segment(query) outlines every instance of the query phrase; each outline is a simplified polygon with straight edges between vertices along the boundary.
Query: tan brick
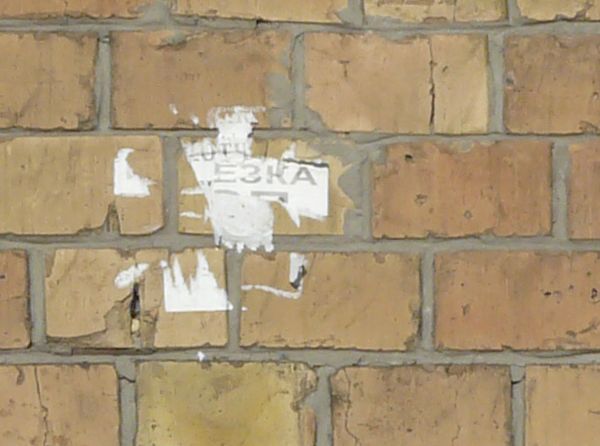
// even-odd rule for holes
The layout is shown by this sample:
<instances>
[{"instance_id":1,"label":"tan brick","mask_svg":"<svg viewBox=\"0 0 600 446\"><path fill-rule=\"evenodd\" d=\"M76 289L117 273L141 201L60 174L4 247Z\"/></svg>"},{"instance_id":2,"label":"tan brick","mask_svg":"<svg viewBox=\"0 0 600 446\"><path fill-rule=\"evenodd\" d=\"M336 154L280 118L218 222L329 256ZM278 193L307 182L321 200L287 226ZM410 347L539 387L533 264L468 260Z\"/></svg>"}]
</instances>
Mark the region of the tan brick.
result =
<instances>
[{"instance_id":1,"label":"tan brick","mask_svg":"<svg viewBox=\"0 0 600 446\"><path fill-rule=\"evenodd\" d=\"M404 255L360 253L311 253L305 255L306 267L301 287L290 282L291 277L298 278L298 272L290 270L290 253L281 253L265 255L254 254L245 256L242 272L243 305L246 309L241 316L241 344L245 346L258 345L272 347L316 347L355 348L369 350L406 350L412 346L419 326L419 258Z\"/></svg>"},{"instance_id":2,"label":"tan brick","mask_svg":"<svg viewBox=\"0 0 600 446\"><path fill-rule=\"evenodd\" d=\"M590 366L571 366L531 366L526 368L526 442L528 446L542 445L546 446L595 445L600 435L600 427L597 421L600 396L591 389L596 389L600 383L600 368L594 365Z\"/></svg>"},{"instance_id":3,"label":"tan brick","mask_svg":"<svg viewBox=\"0 0 600 446\"><path fill-rule=\"evenodd\" d=\"M396 238L437 236L444 237L455 237L488 233L501 236L549 234L551 227L551 149L549 144L532 141L521 142L507 141L492 143L446 143L432 142L394 145L388 148L385 164L373 166L373 232L376 237L389 237Z\"/></svg>"},{"instance_id":4,"label":"tan brick","mask_svg":"<svg viewBox=\"0 0 600 446\"><path fill-rule=\"evenodd\" d=\"M146 234L158 230L163 224L162 197L162 147L158 137L79 137L17 138L0 142L0 177L11 187L0 189L0 233L29 234L72 234L85 230L101 228L107 221L120 228L121 234ZM123 148L134 148L127 161L136 175L152 180L154 184L149 186L150 195L145 197L115 196L114 191L114 164L117 153Z\"/></svg>"},{"instance_id":5,"label":"tan brick","mask_svg":"<svg viewBox=\"0 0 600 446\"><path fill-rule=\"evenodd\" d=\"M304 366L296 364L251 363L239 364L215 363L210 364L165 362L161 363L142 363L139 367L137 383L138 405L138 423L137 446L155 444L176 444L180 446L203 446L248 444L266 446L314 446L314 414L304 403L304 398L315 389L315 375Z\"/></svg>"},{"instance_id":6,"label":"tan brick","mask_svg":"<svg viewBox=\"0 0 600 446\"><path fill-rule=\"evenodd\" d=\"M119 416L117 375L112 367L107 365L42 365L40 366L0 366L0 436L3 444L14 446L73 445L96 444L106 446L119 446Z\"/></svg>"},{"instance_id":7,"label":"tan brick","mask_svg":"<svg viewBox=\"0 0 600 446\"><path fill-rule=\"evenodd\" d=\"M458 22L481 21L497 21L507 18L506 0L423 0L419 1L403 0L365 0L365 11L368 16L387 16L409 22L430 22L437 21Z\"/></svg>"},{"instance_id":8,"label":"tan brick","mask_svg":"<svg viewBox=\"0 0 600 446\"><path fill-rule=\"evenodd\" d=\"M159 262L166 261L172 266L175 259L180 263L183 276L189 283L197 268L196 250L189 250L170 256L166 250L144 250L128 253L107 249L91 249L75 250L56 250L53 259L49 259L46 283L46 300L47 334L52 340L77 346L126 348L131 347L186 347L206 345L224 345L227 341L227 318L224 311L204 312L167 312L164 303L163 271ZM134 295L134 283L122 287L116 286L117 275L137 265L144 265L148 268L135 282L140 303L140 314L131 316L131 308ZM220 288L225 288L224 252L214 249L201 250L208 263L210 272L214 275Z\"/></svg>"},{"instance_id":9,"label":"tan brick","mask_svg":"<svg viewBox=\"0 0 600 446\"><path fill-rule=\"evenodd\" d=\"M27 347L30 342L29 325L29 303L27 259L25 252L21 251L0 251L0 349L19 348Z\"/></svg>"},{"instance_id":10,"label":"tan brick","mask_svg":"<svg viewBox=\"0 0 600 446\"><path fill-rule=\"evenodd\" d=\"M597 87L600 83L600 35L573 35L569 36L534 35L509 37L506 42L505 55L506 76L505 83L505 122L508 130L513 133L548 133L557 134L597 132L600 127L600 94Z\"/></svg>"},{"instance_id":11,"label":"tan brick","mask_svg":"<svg viewBox=\"0 0 600 446\"><path fill-rule=\"evenodd\" d=\"M64 16L71 17L81 17L104 18L116 17L131 18L139 16L140 7L150 3L152 0L45 0L40 2L39 0L3 0L0 6L0 17L11 18L39 18L60 17Z\"/></svg>"},{"instance_id":12,"label":"tan brick","mask_svg":"<svg viewBox=\"0 0 600 446\"><path fill-rule=\"evenodd\" d=\"M1 66L0 71L0 99L2 103L2 110L0 114L0 128L16 127L46 129L86 129L94 127L95 115L94 95L95 73L95 60L97 41L94 36L77 34L25 33L0 33L0 59L12 62Z\"/></svg>"},{"instance_id":13,"label":"tan brick","mask_svg":"<svg viewBox=\"0 0 600 446\"><path fill-rule=\"evenodd\" d=\"M348 173L351 166L343 161L340 157L324 154L311 144L303 141L295 141L279 139L273 140L255 140L253 146L253 156L280 158L286 150L295 145L296 158L305 161L321 161L327 163L329 167L329 214L326 219L320 220L300 217L300 226L296 226L286 210L281 206L273 204L274 222L274 234L298 235L307 234L339 235L343 234L347 214L355 208L354 204L342 188L340 181L343 176ZM203 218L207 204L204 195L189 195L189 190L197 188L198 184L193 171L186 158L184 153L180 153L178 166L179 196L179 230L184 233L209 234L213 233L211 221ZM193 140L184 140L184 142L193 142Z\"/></svg>"},{"instance_id":14,"label":"tan brick","mask_svg":"<svg viewBox=\"0 0 600 446\"><path fill-rule=\"evenodd\" d=\"M427 368L415 367L374 368L353 367L342 369L332 379L333 404L334 446L340 446L360 444L366 446L404 444L415 446L446 445L465 445L510 446L510 377L508 368L484 366L452 366L448 367L432 366Z\"/></svg>"},{"instance_id":15,"label":"tan brick","mask_svg":"<svg viewBox=\"0 0 600 446\"><path fill-rule=\"evenodd\" d=\"M501 251L447 253L438 256L435 261L436 317L436 343L439 348L483 350L500 350L504 348L523 350L553 350L557 349L574 350L600 347L599 319L600 321L599 290L596 278L600 272L600 257L598 253L502 252Z\"/></svg>"},{"instance_id":16,"label":"tan brick","mask_svg":"<svg viewBox=\"0 0 600 446\"><path fill-rule=\"evenodd\" d=\"M600 20L600 1L596 0L546 0L542 1L536 0L517 0L518 6L522 15L527 18L540 21L545 21L557 19L597 20Z\"/></svg>"},{"instance_id":17,"label":"tan brick","mask_svg":"<svg viewBox=\"0 0 600 446\"><path fill-rule=\"evenodd\" d=\"M600 200L596 191L600 190L600 140L591 141L572 145L569 149L570 157L570 171L568 188L569 194L568 198L569 232L570 237L576 239L589 239L600 238L600 229L596 223L600 217Z\"/></svg>"},{"instance_id":18,"label":"tan brick","mask_svg":"<svg viewBox=\"0 0 600 446\"><path fill-rule=\"evenodd\" d=\"M340 22L339 13L347 7L347 0L290 0L283 2L279 0L258 0L251 2L244 0L179 0L175 8L175 14L192 14L213 17L238 18L306 22Z\"/></svg>"},{"instance_id":19,"label":"tan brick","mask_svg":"<svg viewBox=\"0 0 600 446\"><path fill-rule=\"evenodd\" d=\"M256 114L261 126L289 126L291 109L291 90L289 69L290 45L290 34L276 32L236 31L187 34L166 31L150 32L117 33L113 35L113 124L120 128L192 128L196 126L207 127L207 113L214 108L240 105L266 108L265 112Z\"/></svg>"}]
</instances>

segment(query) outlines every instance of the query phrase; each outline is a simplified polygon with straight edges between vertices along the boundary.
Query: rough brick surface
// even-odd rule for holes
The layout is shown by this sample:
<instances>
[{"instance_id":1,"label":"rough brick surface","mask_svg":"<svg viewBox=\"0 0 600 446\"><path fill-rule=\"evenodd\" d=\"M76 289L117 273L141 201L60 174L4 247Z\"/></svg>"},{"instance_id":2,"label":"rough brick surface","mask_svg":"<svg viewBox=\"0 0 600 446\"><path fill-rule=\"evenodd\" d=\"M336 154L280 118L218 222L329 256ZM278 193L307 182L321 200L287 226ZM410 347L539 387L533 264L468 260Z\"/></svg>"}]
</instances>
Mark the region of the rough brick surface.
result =
<instances>
[{"instance_id":1,"label":"rough brick surface","mask_svg":"<svg viewBox=\"0 0 600 446\"><path fill-rule=\"evenodd\" d=\"M573 145L569 148L570 158L570 171L568 189L569 193L568 200L569 208L568 212L570 237L576 239L589 239L600 238L600 228L597 223L600 218L600 198L596 192L600 189L600 176L598 175L600 167L600 139Z\"/></svg>"},{"instance_id":2,"label":"rough brick surface","mask_svg":"<svg viewBox=\"0 0 600 446\"><path fill-rule=\"evenodd\" d=\"M600 94L597 89L600 82L600 35L554 35L539 34L530 36L514 36L506 39L505 58L505 121L508 131L515 133L546 133L559 134L597 132L600 125Z\"/></svg>"},{"instance_id":3,"label":"rough brick surface","mask_svg":"<svg viewBox=\"0 0 600 446\"><path fill-rule=\"evenodd\" d=\"M497 21L506 18L507 13L505 0L428 0L422 1L400 0L365 0L365 11L367 15L389 17L408 22L434 22L445 21L449 22L490 21Z\"/></svg>"},{"instance_id":4,"label":"rough brick surface","mask_svg":"<svg viewBox=\"0 0 600 446\"><path fill-rule=\"evenodd\" d=\"M245 258L242 273L242 286L247 288L243 295L243 305L247 309L242 313L241 330L241 343L246 346L256 344L271 347L319 347L352 348L378 350L404 350L411 347L418 330L419 287L418 258L389 254L354 253L348 254L320 253L305 255L305 274L300 283L290 283L291 277L295 281L302 272L290 271L290 253L278 253L274 255L250 255Z\"/></svg>"},{"instance_id":5,"label":"rough brick surface","mask_svg":"<svg viewBox=\"0 0 600 446\"><path fill-rule=\"evenodd\" d=\"M119 128L192 128L198 126L207 127L207 114L213 108L241 105L266 108L265 113L257 113L261 126L289 127L291 107L291 90L288 67L291 41L289 35L283 32L270 32L239 31L190 34L165 31L153 32L117 33L113 35L113 124Z\"/></svg>"},{"instance_id":6,"label":"rough brick surface","mask_svg":"<svg viewBox=\"0 0 600 446\"><path fill-rule=\"evenodd\" d=\"M27 260L26 254L22 251L0 251L0 349L18 348L27 347L30 341L29 326L29 313L28 306L29 302Z\"/></svg>"},{"instance_id":7,"label":"rough brick surface","mask_svg":"<svg viewBox=\"0 0 600 446\"><path fill-rule=\"evenodd\" d=\"M524 17L535 20L544 21L559 19L596 20L600 20L600 1L596 0L546 0L542 1L534 0L516 0L521 13Z\"/></svg>"},{"instance_id":8,"label":"rough brick surface","mask_svg":"<svg viewBox=\"0 0 600 446\"><path fill-rule=\"evenodd\" d=\"M41 1L38 0L3 0L0 6L0 17L15 18L42 18L66 16L69 17L85 17L100 18L119 17L130 18L138 16L140 7L150 3L151 0L47 0Z\"/></svg>"},{"instance_id":9,"label":"rough brick surface","mask_svg":"<svg viewBox=\"0 0 600 446\"><path fill-rule=\"evenodd\" d=\"M380 368L346 368L338 372L332 380L333 405L334 445L339 446L358 444L365 446L408 444L412 446L445 445L471 445L508 446L510 442L510 377L508 368L490 367L439 366L430 368L410 367Z\"/></svg>"},{"instance_id":10,"label":"rough brick surface","mask_svg":"<svg viewBox=\"0 0 600 446\"><path fill-rule=\"evenodd\" d=\"M107 365L54 365L24 366L0 366L0 438L3 444L14 446L75 445L94 444L110 446L119 446L119 405L117 375L112 367Z\"/></svg>"},{"instance_id":11,"label":"rough brick surface","mask_svg":"<svg viewBox=\"0 0 600 446\"><path fill-rule=\"evenodd\" d=\"M304 399L314 390L315 382L314 374L304 366L292 364L253 363L239 364L215 363L206 365L195 363L142 363L139 367L137 390L139 403L137 445L173 443L183 446L201 446L254 444L268 446L314 446L314 416L311 409L304 404Z\"/></svg>"},{"instance_id":12,"label":"rough brick surface","mask_svg":"<svg viewBox=\"0 0 600 446\"><path fill-rule=\"evenodd\" d=\"M445 253L437 257L435 265L436 313L436 339L438 348L457 349L498 350L506 347L521 350L587 349L600 346L600 334L598 330L600 313L597 277L600 272L600 258L597 253L512 252L489 251L477 252Z\"/></svg>"}]
</instances>

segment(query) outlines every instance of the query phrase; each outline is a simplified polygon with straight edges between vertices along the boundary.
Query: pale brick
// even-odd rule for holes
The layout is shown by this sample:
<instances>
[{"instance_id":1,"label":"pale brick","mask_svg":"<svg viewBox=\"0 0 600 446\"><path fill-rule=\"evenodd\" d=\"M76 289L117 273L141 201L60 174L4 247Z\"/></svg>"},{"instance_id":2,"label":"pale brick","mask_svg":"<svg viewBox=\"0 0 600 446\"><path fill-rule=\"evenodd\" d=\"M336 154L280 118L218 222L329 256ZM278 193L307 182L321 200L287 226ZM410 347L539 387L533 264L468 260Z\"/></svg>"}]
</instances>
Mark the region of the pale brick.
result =
<instances>
[{"instance_id":1,"label":"pale brick","mask_svg":"<svg viewBox=\"0 0 600 446\"><path fill-rule=\"evenodd\" d=\"M438 256L435 261L436 319L436 343L439 349L498 350L505 348L521 350L576 350L600 347L599 321L600 317L600 299L597 278L600 273L600 258L599 253L505 252L473 252L447 253Z\"/></svg>"},{"instance_id":2,"label":"pale brick","mask_svg":"<svg viewBox=\"0 0 600 446\"><path fill-rule=\"evenodd\" d=\"M0 251L0 349L17 348L27 347L30 342L29 325L29 304L27 258L25 253L21 251Z\"/></svg>"},{"instance_id":3,"label":"pale brick","mask_svg":"<svg viewBox=\"0 0 600 446\"><path fill-rule=\"evenodd\" d=\"M351 253L312 253L304 255L307 264L301 286L290 283L291 276L298 280L298 271L290 271L290 253L282 253L266 255L253 254L245 257L242 270L242 286L246 288L242 297L242 304L246 309L241 316L241 344L245 346L258 345L270 347L316 347L355 348L367 350L405 350L412 347L419 325L418 313L420 304L419 289L419 262L417 257L393 254ZM287 293L297 298L287 298L276 293Z\"/></svg>"},{"instance_id":4,"label":"pale brick","mask_svg":"<svg viewBox=\"0 0 600 446\"><path fill-rule=\"evenodd\" d=\"M312 410L305 405L304 398L315 389L315 377L312 371L301 365L292 364L252 363L241 364L211 363L207 364L166 362L162 363L142 363L139 367L137 383L138 407L138 425L137 446L169 444L188 446L238 445L247 444L266 446L314 446L314 416Z\"/></svg>"},{"instance_id":5,"label":"pale brick","mask_svg":"<svg viewBox=\"0 0 600 446\"><path fill-rule=\"evenodd\" d=\"M0 366L0 438L3 444L13 446L33 446L56 445L70 446L92 444L107 446L119 446L119 407L117 375L112 367L107 365L50 365L28 366Z\"/></svg>"},{"instance_id":6,"label":"pale brick","mask_svg":"<svg viewBox=\"0 0 600 446\"><path fill-rule=\"evenodd\" d=\"M79 17L108 18L112 17L133 18L139 16L140 8L145 5L149 4L153 0L42 0L2 0L0 7L0 17L13 18L37 18L60 17Z\"/></svg>"},{"instance_id":7,"label":"pale brick","mask_svg":"<svg viewBox=\"0 0 600 446\"><path fill-rule=\"evenodd\" d=\"M165 261L172 265L175 258L180 263L184 279L189 282L196 271L197 264L196 251L190 250L172 256L165 250L142 250L130 253L123 253L109 249L57 250L49 264L46 282L46 301L47 335L57 341L77 346L126 348L131 347L186 347L206 345L224 345L227 341L227 318L224 311L204 312L166 312L164 302L163 271L159 262ZM119 288L115 282L118 274L136 265L147 265L147 270L136 280L140 309L140 315L131 315L134 284ZM201 250L207 260L209 269L216 279L220 288L225 288L224 252L214 249Z\"/></svg>"},{"instance_id":8,"label":"pale brick","mask_svg":"<svg viewBox=\"0 0 600 446\"><path fill-rule=\"evenodd\" d=\"M509 132L516 133L559 134L597 132L600 127L600 94L598 90L600 83L600 35L563 35L559 36L543 35L515 36L506 40L505 57L506 76L505 83L505 123Z\"/></svg>"},{"instance_id":9,"label":"pale brick","mask_svg":"<svg viewBox=\"0 0 600 446\"><path fill-rule=\"evenodd\" d=\"M97 40L94 36L78 34L24 33L0 33L0 58L11 63L4 63L0 68L0 99L2 103L2 110L0 114L0 128L16 127L46 129L88 129L94 127L95 115L94 86L95 80L95 59L97 47Z\"/></svg>"},{"instance_id":10,"label":"pale brick","mask_svg":"<svg viewBox=\"0 0 600 446\"><path fill-rule=\"evenodd\" d=\"M403 21L416 23L437 21L460 22L480 21L484 22L504 20L507 15L506 0L423 0L419 1L403 0L365 0L365 13L370 16L381 16L399 19Z\"/></svg>"},{"instance_id":11,"label":"pale brick","mask_svg":"<svg viewBox=\"0 0 600 446\"><path fill-rule=\"evenodd\" d=\"M551 227L551 149L549 144L535 141L518 142L506 141L494 143L452 143L430 142L394 145L388 149L385 164L373 166L373 231L375 236L397 238L437 236L442 237L455 237L489 233L501 236L519 235L523 236L549 234Z\"/></svg>"},{"instance_id":12,"label":"pale brick","mask_svg":"<svg viewBox=\"0 0 600 446\"><path fill-rule=\"evenodd\" d=\"M289 127L291 108L291 92L289 62L291 41L289 33L277 32L238 31L185 34L167 31L149 32L117 33L113 35L113 124L119 128L182 128L207 127L207 115L210 110L217 107L241 106L266 107L265 112L256 113L260 126Z\"/></svg>"},{"instance_id":13,"label":"pale brick","mask_svg":"<svg viewBox=\"0 0 600 446\"><path fill-rule=\"evenodd\" d=\"M518 6L522 15L527 18L540 21L548 21L557 19L600 20L600 1L596 0L517 0Z\"/></svg>"},{"instance_id":14,"label":"pale brick","mask_svg":"<svg viewBox=\"0 0 600 446\"><path fill-rule=\"evenodd\" d=\"M578 239L591 239L600 238L600 228L597 223L600 218L600 198L597 192L600 188L600 139L572 145L569 149L570 157L570 171L568 188L569 194L568 199L569 233L571 238Z\"/></svg>"},{"instance_id":15,"label":"pale brick","mask_svg":"<svg viewBox=\"0 0 600 446\"><path fill-rule=\"evenodd\" d=\"M29 234L74 234L83 230L99 229L108 222L119 228L122 234L145 234L154 232L163 225L162 194L162 149L160 139L156 137L138 137L79 137L17 138L0 142L0 176L10 187L0 188L0 233ZM121 148L134 148L127 161L136 175L151 179L155 183L149 186L150 195L145 197L127 197L114 195L114 159Z\"/></svg>"},{"instance_id":16,"label":"pale brick","mask_svg":"<svg viewBox=\"0 0 600 446\"><path fill-rule=\"evenodd\" d=\"M447 367L431 366L426 368L416 367L374 368L353 367L342 369L332 378L333 408L333 428L334 446L358 445L369 446L404 444L412 446L449 445L466 445L507 446L511 444L509 431L511 399L509 369L505 368L485 366L451 366Z\"/></svg>"}]
</instances>

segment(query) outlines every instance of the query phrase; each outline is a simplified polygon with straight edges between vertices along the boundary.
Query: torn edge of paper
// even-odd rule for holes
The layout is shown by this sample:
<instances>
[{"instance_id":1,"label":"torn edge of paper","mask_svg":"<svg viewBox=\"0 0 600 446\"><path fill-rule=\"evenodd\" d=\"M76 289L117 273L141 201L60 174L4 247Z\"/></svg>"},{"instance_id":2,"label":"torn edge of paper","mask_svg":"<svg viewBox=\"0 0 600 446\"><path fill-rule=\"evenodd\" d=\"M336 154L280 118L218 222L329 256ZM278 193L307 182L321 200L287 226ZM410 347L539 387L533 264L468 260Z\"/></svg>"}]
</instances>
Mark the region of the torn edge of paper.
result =
<instances>
[{"instance_id":1,"label":"torn edge of paper","mask_svg":"<svg viewBox=\"0 0 600 446\"><path fill-rule=\"evenodd\" d=\"M134 152L134 148L121 148L118 152L114 160L113 181L113 191L116 196L139 198L150 196L150 191L149 186L155 184L154 181L136 174L128 162L128 157Z\"/></svg>"},{"instance_id":2,"label":"torn edge of paper","mask_svg":"<svg viewBox=\"0 0 600 446\"><path fill-rule=\"evenodd\" d=\"M114 283L117 288L122 289L130 287L142 277L144 273L149 267L149 263L139 263L141 264L136 264L118 273L114 280Z\"/></svg>"},{"instance_id":3,"label":"torn edge of paper","mask_svg":"<svg viewBox=\"0 0 600 446\"><path fill-rule=\"evenodd\" d=\"M242 290L245 291L258 290L266 292L282 298L295 300L300 298L303 292L304 278L308 270L309 262L303 254L295 253L289 253L289 283L296 291L292 292L265 285L242 285Z\"/></svg>"}]
</instances>

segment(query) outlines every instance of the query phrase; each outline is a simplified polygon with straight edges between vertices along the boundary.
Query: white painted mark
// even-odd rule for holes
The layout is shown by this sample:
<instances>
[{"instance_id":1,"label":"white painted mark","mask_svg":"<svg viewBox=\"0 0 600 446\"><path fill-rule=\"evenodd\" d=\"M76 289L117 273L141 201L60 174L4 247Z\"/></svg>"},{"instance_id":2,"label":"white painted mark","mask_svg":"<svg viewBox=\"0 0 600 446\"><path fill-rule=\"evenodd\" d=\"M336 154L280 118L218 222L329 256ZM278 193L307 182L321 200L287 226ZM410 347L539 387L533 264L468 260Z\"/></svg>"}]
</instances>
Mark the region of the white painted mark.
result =
<instances>
[{"instance_id":1,"label":"white painted mark","mask_svg":"<svg viewBox=\"0 0 600 446\"><path fill-rule=\"evenodd\" d=\"M304 255L296 253L290 253L289 264L289 283L297 290L292 292L265 285L244 285L241 287L243 291L258 290L266 292L282 298L295 300L300 298L303 291L304 277L308 269L309 264Z\"/></svg>"},{"instance_id":2,"label":"white painted mark","mask_svg":"<svg viewBox=\"0 0 600 446\"><path fill-rule=\"evenodd\" d=\"M127 288L133 285L138 279L142 277L144 273L149 267L149 263L142 263L133 265L127 269L119 272L115 278L114 283L117 288L122 289Z\"/></svg>"},{"instance_id":3,"label":"white painted mark","mask_svg":"<svg viewBox=\"0 0 600 446\"><path fill-rule=\"evenodd\" d=\"M189 218L194 219L204 219L204 216L201 214L191 211L185 211L180 213L180 216Z\"/></svg>"},{"instance_id":4,"label":"white painted mark","mask_svg":"<svg viewBox=\"0 0 600 446\"><path fill-rule=\"evenodd\" d=\"M169 104L169 108L172 114L176 116L180 113L179 112L175 104Z\"/></svg>"},{"instance_id":5,"label":"white painted mark","mask_svg":"<svg viewBox=\"0 0 600 446\"><path fill-rule=\"evenodd\" d=\"M198 116L194 114L193 113L190 117L191 120L194 125L194 126L198 127L200 124L200 120Z\"/></svg>"},{"instance_id":6,"label":"white painted mark","mask_svg":"<svg viewBox=\"0 0 600 446\"><path fill-rule=\"evenodd\" d=\"M197 358L199 362L202 362L206 360L207 358L206 353L205 355L202 351L198 351L197 354Z\"/></svg>"},{"instance_id":7,"label":"white painted mark","mask_svg":"<svg viewBox=\"0 0 600 446\"><path fill-rule=\"evenodd\" d=\"M150 196L149 186L155 184L155 182L147 178L137 175L130 166L127 159L135 150L131 148L121 148L118 152L115 158L114 163L113 181L114 187L114 194L117 196L140 198Z\"/></svg>"}]
</instances>

